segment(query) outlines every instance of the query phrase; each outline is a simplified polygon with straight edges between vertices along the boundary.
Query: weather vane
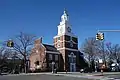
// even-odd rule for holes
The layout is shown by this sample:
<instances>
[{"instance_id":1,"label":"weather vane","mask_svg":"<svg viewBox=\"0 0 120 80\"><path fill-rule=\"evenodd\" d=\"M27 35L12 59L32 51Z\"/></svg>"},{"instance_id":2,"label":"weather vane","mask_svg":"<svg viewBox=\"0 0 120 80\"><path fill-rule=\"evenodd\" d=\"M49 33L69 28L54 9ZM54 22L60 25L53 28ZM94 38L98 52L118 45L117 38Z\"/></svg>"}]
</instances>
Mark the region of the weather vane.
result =
<instances>
[{"instance_id":1,"label":"weather vane","mask_svg":"<svg viewBox=\"0 0 120 80\"><path fill-rule=\"evenodd\" d=\"M65 7L64 10L64 14L67 14L68 17L67 9Z\"/></svg>"}]
</instances>

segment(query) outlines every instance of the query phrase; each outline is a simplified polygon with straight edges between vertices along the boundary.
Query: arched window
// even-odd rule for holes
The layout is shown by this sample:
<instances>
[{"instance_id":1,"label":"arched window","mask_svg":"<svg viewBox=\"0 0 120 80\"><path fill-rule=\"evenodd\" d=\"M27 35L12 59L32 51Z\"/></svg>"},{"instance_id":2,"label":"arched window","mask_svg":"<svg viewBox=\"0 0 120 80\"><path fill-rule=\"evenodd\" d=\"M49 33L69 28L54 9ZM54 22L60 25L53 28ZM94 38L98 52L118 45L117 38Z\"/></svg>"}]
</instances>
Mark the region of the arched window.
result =
<instances>
[{"instance_id":1,"label":"arched window","mask_svg":"<svg viewBox=\"0 0 120 80\"><path fill-rule=\"evenodd\" d=\"M74 56L74 53L72 51L70 55L73 56Z\"/></svg>"},{"instance_id":2,"label":"arched window","mask_svg":"<svg viewBox=\"0 0 120 80\"><path fill-rule=\"evenodd\" d=\"M71 52L69 56L68 54L69 63L76 63L76 54L75 56L73 52Z\"/></svg>"}]
</instances>

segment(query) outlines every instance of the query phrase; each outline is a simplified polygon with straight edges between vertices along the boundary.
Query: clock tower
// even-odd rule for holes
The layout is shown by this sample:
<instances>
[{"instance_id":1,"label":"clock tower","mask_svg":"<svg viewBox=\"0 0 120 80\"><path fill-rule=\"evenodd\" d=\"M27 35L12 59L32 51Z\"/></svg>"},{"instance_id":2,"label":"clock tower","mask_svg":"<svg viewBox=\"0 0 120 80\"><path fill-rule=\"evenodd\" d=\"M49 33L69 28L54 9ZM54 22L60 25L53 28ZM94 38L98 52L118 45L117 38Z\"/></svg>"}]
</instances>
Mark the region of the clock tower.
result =
<instances>
[{"instance_id":1,"label":"clock tower","mask_svg":"<svg viewBox=\"0 0 120 80\"><path fill-rule=\"evenodd\" d=\"M71 25L70 25L68 12L65 10L64 11L62 17L61 15L61 20L59 25L58 26L58 32L57 36L54 37L54 45L61 54L60 60L60 64L59 68L60 67L62 71L65 70L72 72L75 72L76 71L78 67L77 68L77 64L79 64L79 55L78 44L78 40L77 36L75 36L72 32Z\"/></svg>"}]
</instances>

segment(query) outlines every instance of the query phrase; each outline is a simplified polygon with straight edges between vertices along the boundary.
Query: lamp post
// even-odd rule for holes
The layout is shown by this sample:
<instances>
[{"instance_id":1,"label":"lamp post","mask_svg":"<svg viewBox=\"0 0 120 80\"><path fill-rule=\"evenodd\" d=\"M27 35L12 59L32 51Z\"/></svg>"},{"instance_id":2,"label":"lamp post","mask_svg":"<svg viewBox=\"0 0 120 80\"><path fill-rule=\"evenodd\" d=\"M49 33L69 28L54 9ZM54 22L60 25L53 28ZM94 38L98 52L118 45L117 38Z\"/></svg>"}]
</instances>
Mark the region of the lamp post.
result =
<instances>
[{"instance_id":1,"label":"lamp post","mask_svg":"<svg viewBox=\"0 0 120 80\"><path fill-rule=\"evenodd\" d=\"M95 72L97 72L97 62L99 61L95 61Z\"/></svg>"},{"instance_id":2,"label":"lamp post","mask_svg":"<svg viewBox=\"0 0 120 80\"><path fill-rule=\"evenodd\" d=\"M54 73L54 70L55 62L52 62L52 73Z\"/></svg>"}]
</instances>

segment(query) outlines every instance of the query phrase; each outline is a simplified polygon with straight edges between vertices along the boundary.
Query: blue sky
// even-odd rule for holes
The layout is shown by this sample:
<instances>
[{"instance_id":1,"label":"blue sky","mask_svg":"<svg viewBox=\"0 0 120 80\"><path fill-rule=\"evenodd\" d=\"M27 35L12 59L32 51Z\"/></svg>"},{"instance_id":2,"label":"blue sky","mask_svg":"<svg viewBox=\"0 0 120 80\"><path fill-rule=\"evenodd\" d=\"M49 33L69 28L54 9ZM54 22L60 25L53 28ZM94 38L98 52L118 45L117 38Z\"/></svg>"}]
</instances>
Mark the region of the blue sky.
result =
<instances>
[{"instance_id":1,"label":"blue sky","mask_svg":"<svg viewBox=\"0 0 120 80\"><path fill-rule=\"evenodd\" d=\"M53 42L53 38L56 34L57 36L57 27L60 21L60 18L63 13L64 8L67 8L70 18L70 22L72 26L72 32L78 36L79 40L79 48L83 42L85 38L89 37L93 37L95 36L98 29L102 30L105 29L103 30L119 29L120 31L120 4L119 6L120 2L119 0L0 0L0 37L1 41L9 39L9 37L13 37L18 34L21 31L32 34L36 35L38 37L43 36L43 42L46 43L52 44ZM120 37L119 39L120 32L105 32L105 38L106 42L119 43L120 43Z\"/></svg>"}]
</instances>

